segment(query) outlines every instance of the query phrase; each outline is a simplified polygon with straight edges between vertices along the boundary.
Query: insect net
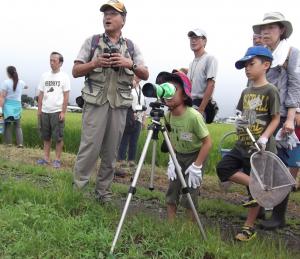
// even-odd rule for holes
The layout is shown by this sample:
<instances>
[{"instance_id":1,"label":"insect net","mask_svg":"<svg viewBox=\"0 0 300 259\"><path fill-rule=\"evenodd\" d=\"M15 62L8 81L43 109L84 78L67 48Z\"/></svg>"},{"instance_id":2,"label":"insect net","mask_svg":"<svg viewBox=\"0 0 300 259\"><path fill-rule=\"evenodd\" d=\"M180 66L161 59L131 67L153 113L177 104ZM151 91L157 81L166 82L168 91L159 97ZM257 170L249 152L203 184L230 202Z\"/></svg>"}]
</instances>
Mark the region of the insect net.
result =
<instances>
[{"instance_id":1,"label":"insect net","mask_svg":"<svg viewBox=\"0 0 300 259\"><path fill-rule=\"evenodd\" d=\"M250 192L253 198L256 199L259 205L265 208L272 208L280 203L287 195L291 190L292 186L296 184L295 180L290 173L288 169L280 159L280 158L273 153L268 151L260 151L253 153L250 159L251 165L250 181L249 186Z\"/></svg>"}]
</instances>

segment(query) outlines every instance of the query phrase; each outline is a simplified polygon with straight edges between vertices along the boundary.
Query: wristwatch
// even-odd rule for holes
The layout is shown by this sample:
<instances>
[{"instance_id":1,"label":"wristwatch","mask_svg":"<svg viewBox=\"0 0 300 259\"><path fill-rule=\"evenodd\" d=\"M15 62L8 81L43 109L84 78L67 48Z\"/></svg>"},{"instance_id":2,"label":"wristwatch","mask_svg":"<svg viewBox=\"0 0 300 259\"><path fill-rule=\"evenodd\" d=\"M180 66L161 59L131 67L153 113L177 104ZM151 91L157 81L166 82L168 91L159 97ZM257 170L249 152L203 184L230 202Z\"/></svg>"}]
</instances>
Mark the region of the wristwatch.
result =
<instances>
[{"instance_id":1,"label":"wristwatch","mask_svg":"<svg viewBox=\"0 0 300 259\"><path fill-rule=\"evenodd\" d=\"M134 71L137 69L137 65L134 63L133 62L131 70Z\"/></svg>"}]
</instances>

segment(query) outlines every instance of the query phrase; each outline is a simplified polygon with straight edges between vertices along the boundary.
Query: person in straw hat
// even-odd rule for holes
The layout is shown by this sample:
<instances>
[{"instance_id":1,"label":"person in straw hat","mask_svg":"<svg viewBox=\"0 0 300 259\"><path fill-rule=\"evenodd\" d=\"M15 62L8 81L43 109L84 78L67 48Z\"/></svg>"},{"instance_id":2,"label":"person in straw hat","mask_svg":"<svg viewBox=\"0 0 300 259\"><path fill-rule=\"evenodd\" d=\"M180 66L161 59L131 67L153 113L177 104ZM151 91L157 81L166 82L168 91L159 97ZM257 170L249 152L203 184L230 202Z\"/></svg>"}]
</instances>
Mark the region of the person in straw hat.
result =
<instances>
[{"instance_id":1,"label":"person in straw hat","mask_svg":"<svg viewBox=\"0 0 300 259\"><path fill-rule=\"evenodd\" d=\"M262 35L262 39L266 47L272 51L273 61L270 69L267 74L267 80L278 88L280 93L280 114L281 120L279 125L277 131L281 128L284 135L293 133L295 128L294 124L296 109L300 104L300 51L294 47L291 46L287 40L291 35L293 31L293 27L290 21L286 20L283 14L279 12L271 12L264 14L263 20L253 26L253 32ZM270 230L285 226L285 215L287 208L289 194L280 204L273 208L272 217L262 223L262 227ZM287 166L287 148L283 147L278 147L278 155Z\"/></svg>"}]
</instances>

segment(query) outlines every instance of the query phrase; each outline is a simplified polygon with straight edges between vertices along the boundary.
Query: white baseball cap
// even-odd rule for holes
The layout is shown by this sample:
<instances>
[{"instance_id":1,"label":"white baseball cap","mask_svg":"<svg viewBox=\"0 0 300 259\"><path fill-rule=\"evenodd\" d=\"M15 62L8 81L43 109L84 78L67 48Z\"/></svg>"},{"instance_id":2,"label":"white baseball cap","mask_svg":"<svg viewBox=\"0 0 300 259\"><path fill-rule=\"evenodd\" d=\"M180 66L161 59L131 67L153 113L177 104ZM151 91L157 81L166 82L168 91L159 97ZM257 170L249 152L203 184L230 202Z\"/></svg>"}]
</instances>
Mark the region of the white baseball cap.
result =
<instances>
[{"instance_id":1,"label":"white baseball cap","mask_svg":"<svg viewBox=\"0 0 300 259\"><path fill-rule=\"evenodd\" d=\"M190 37L194 35L198 36L199 37L203 37L207 38L207 33L203 30L199 28L197 28L188 32L188 37Z\"/></svg>"}]
</instances>

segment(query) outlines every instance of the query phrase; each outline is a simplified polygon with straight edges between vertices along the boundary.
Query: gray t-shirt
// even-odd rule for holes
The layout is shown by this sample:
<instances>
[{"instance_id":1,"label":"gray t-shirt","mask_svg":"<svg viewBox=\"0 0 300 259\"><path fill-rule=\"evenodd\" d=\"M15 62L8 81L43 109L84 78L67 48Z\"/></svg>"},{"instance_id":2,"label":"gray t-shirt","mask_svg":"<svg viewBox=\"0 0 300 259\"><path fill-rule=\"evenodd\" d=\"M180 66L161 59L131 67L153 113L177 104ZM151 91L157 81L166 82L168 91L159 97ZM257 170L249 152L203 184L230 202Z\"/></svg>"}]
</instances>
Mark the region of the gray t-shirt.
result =
<instances>
[{"instance_id":1,"label":"gray t-shirt","mask_svg":"<svg viewBox=\"0 0 300 259\"><path fill-rule=\"evenodd\" d=\"M215 81L216 79L218 64L217 60L214 56L207 54L209 53L205 53L200 57L195 58L192 62L189 67L188 73L188 77L190 80L192 84L192 90L191 94L193 99L202 98L205 92L207 85L207 79L211 79Z\"/></svg>"}]
</instances>

